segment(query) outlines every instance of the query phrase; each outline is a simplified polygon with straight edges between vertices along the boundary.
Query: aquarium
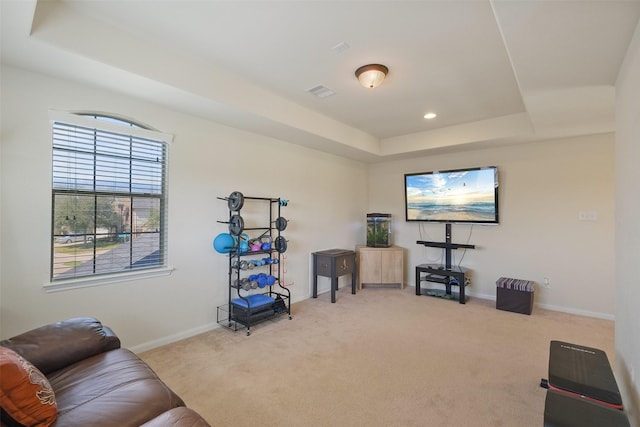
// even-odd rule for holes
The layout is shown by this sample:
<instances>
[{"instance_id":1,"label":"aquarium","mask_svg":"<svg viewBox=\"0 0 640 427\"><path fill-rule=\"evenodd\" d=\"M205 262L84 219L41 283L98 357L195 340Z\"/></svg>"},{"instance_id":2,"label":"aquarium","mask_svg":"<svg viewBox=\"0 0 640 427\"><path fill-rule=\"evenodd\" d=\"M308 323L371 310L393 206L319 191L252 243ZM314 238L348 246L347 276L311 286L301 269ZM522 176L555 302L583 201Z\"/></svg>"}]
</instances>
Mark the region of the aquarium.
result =
<instances>
[{"instance_id":1,"label":"aquarium","mask_svg":"<svg viewBox=\"0 0 640 427\"><path fill-rule=\"evenodd\" d=\"M373 213L369 213L367 216L367 247L391 247L391 214Z\"/></svg>"}]
</instances>

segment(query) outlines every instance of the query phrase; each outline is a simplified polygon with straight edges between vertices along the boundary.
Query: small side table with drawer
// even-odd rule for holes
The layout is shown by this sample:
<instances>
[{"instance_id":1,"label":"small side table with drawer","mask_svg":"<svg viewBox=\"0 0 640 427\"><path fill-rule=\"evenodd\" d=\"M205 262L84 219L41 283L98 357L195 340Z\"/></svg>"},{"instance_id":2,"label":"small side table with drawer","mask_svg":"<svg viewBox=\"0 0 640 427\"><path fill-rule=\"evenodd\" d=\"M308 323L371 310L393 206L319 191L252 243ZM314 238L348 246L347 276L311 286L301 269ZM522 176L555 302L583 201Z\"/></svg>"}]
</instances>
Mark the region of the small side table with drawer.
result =
<instances>
[{"instance_id":1,"label":"small side table with drawer","mask_svg":"<svg viewBox=\"0 0 640 427\"><path fill-rule=\"evenodd\" d=\"M356 294L356 274L355 261L356 255L355 251L342 249L331 249L313 253L313 282L312 297L317 299L317 277L320 276L331 278L331 302L335 303L336 299L335 294L338 288L338 277L351 273L352 294Z\"/></svg>"}]
</instances>

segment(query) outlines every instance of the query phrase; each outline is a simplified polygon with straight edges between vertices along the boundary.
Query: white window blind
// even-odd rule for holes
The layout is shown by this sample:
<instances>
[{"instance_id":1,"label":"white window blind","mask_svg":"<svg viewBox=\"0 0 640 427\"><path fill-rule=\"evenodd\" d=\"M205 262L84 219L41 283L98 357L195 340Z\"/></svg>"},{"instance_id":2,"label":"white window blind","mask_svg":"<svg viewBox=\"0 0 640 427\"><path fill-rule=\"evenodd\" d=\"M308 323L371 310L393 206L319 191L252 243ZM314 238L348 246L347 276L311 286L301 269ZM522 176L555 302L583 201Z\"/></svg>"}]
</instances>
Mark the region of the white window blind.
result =
<instances>
[{"instance_id":1,"label":"white window blind","mask_svg":"<svg viewBox=\"0 0 640 427\"><path fill-rule=\"evenodd\" d=\"M108 274L129 273L133 270L167 267L167 153L170 136L144 128L135 123L102 115L80 115L57 113L52 115L52 260L51 281Z\"/></svg>"}]
</instances>

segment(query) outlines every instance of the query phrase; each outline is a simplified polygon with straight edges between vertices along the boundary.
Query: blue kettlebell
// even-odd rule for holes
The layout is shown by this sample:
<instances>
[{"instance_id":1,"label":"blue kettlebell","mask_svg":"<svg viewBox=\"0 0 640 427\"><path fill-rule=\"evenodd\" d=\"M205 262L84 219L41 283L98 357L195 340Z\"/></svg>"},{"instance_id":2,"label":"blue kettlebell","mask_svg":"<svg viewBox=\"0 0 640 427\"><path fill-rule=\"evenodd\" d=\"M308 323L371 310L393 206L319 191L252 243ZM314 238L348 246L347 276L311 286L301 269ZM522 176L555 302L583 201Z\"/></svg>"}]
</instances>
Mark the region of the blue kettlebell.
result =
<instances>
[{"instance_id":1,"label":"blue kettlebell","mask_svg":"<svg viewBox=\"0 0 640 427\"><path fill-rule=\"evenodd\" d=\"M267 236L263 236L261 239L261 250L266 251L270 250L271 248L271 237Z\"/></svg>"},{"instance_id":2,"label":"blue kettlebell","mask_svg":"<svg viewBox=\"0 0 640 427\"><path fill-rule=\"evenodd\" d=\"M239 243L239 250L241 253L245 253L249 251L249 237L245 232L238 237Z\"/></svg>"}]
</instances>

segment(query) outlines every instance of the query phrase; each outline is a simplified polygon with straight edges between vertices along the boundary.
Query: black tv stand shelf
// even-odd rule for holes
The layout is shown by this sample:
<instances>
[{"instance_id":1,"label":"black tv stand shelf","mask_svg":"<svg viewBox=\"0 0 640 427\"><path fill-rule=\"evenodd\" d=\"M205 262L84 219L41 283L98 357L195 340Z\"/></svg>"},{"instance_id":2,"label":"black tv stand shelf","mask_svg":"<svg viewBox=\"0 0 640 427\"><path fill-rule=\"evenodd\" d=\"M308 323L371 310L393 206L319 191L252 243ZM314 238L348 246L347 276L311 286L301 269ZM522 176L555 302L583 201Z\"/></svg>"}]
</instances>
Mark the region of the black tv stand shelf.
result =
<instances>
[{"instance_id":1,"label":"black tv stand shelf","mask_svg":"<svg viewBox=\"0 0 640 427\"><path fill-rule=\"evenodd\" d=\"M442 242L422 241L418 241L415 243L431 247L436 247L448 249L452 249L467 248L474 249L475 245L466 244L462 244L447 242Z\"/></svg>"},{"instance_id":2,"label":"black tv stand shelf","mask_svg":"<svg viewBox=\"0 0 640 427\"><path fill-rule=\"evenodd\" d=\"M420 241L415 242L428 247L445 248L445 264L421 264L416 267L416 295L425 295L439 297L447 299L457 299L460 304L465 304L466 300L465 291L466 282L465 275L468 269L458 266L452 266L451 258L451 251L459 249L475 249L475 245L467 244L451 243L451 224L446 224L445 227L446 242ZM439 289L428 289L421 290L421 281L439 283L445 286L445 290ZM451 292L454 286L458 287L459 291L458 293Z\"/></svg>"},{"instance_id":3,"label":"black tv stand shelf","mask_svg":"<svg viewBox=\"0 0 640 427\"><path fill-rule=\"evenodd\" d=\"M468 269L461 267L456 267L446 268L442 265L436 264L421 264L416 267L416 295L424 295L438 297L446 299L458 300L460 304L465 304L466 300L465 291L465 275ZM426 282L439 283L444 285L445 289L425 288L420 287L422 282ZM459 292L453 292L452 289L454 286L459 288Z\"/></svg>"}]
</instances>

